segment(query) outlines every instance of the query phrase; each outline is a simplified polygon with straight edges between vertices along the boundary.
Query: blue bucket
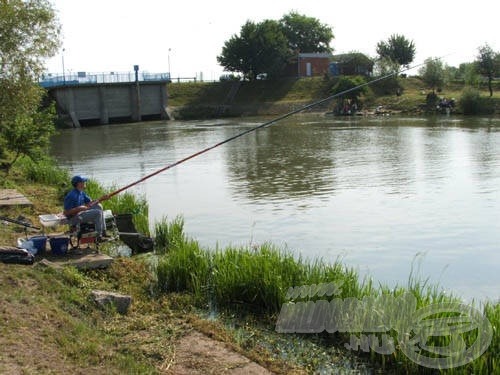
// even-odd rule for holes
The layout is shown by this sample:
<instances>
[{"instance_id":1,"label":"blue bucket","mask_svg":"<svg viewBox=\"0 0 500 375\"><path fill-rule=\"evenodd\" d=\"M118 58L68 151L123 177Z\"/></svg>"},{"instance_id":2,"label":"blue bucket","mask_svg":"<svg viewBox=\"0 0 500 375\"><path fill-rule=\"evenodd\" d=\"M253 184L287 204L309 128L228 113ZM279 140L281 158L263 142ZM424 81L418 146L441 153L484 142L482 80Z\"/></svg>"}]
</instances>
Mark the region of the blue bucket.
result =
<instances>
[{"instance_id":1,"label":"blue bucket","mask_svg":"<svg viewBox=\"0 0 500 375\"><path fill-rule=\"evenodd\" d=\"M37 254L42 254L44 253L46 249L46 245L47 237L45 236L32 236L34 237L30 237L29 240L32 241L34 246L37 250Z\"/></svg>"},{"instance_id":2,"label":"blue bucket","mask_svg":"<svg viewBox=\"0 0 500 375\"><path fill-rule=\"evenodd\" d=\"M69 241L69 237L54 237L49 239L49 241L52 254L57 255L64 255L67 253Z\"/></svg>"}]
</instances>

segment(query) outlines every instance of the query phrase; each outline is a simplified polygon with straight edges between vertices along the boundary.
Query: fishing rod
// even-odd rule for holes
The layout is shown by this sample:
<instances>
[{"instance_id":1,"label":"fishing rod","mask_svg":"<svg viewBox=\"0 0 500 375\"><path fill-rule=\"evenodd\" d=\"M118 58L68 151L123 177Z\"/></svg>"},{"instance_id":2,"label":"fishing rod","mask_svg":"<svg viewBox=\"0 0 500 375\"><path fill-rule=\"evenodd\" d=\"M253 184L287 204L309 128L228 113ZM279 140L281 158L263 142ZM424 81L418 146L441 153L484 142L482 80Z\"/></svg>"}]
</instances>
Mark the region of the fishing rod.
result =
<instances>
[{"instance_id":1,"label":"fishing rod","mask_svg":"<svg viewBox=\"0 0 500 375\"><path fill-rule=\"evenodd\" d=\"M275 123L305 110L307 110L331 100L364 87L391 77L406 71L416 68L425 64L425 62L391 73L337 93L320 100L314 102L282 115L264 123L246 130L206 148L188 156L146 175L140 179L129 184L117 190L105 195L92 202L93 204L104 201L150 178L176 166L205 153L222 145L232 141L245 135L269 126ZM432 59L433 60L438 60L446 56L444 56Z\"/></svg>"}]
</instances>

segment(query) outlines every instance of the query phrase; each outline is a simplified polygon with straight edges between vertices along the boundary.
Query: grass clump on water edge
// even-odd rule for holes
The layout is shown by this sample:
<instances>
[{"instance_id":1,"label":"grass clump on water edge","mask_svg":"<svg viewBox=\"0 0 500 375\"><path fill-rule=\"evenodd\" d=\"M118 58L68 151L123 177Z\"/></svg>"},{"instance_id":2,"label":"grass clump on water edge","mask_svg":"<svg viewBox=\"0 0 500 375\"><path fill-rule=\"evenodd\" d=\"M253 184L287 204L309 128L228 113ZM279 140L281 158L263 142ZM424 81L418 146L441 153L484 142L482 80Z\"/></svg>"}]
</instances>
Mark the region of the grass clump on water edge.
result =
<instances>
[{"instance_id":1,"label":"grass clump on water edge","mask_svg":"<svg viewBox=\"0 0 500 375\"><path fill-rule=\"evenodd\" d=\"M170 249L180 246L187 241L186 237L183 230L184 226L184 221L182 217L178 216L170 223L167 218L163 217L160 221L155 223L154 231L155 235L155 246L156 252L160 254L164 253Z\"/></svg>"},{"instance_id":2,"label":"grass clump on water edge","mask_svg":"<svg viewBox=\"0 0 500 375\"><path fill-rule=\"evenodd\" d=\"M157 253L162 254L158 262L157 275L159 289L164 292L190 292L201 298L200 302L221 308L245 310L273 314L279 312L281 306L286 300L286 294L290 287L313 284L333 282L343 286L341 294L361 296L368 295L372 289L371 283L360 283L356 273L346 268L338 261L331 265L321 261L310 262L294 257L291 253L268 243L252 247L230 247L213 251L201 248L198 242L186 237L183 232L183 220L178 217L171 223L164 219L155 224L155 239L158 248ZM159 244L165 244L161 250Z\"/></svg>"}]
</instances>

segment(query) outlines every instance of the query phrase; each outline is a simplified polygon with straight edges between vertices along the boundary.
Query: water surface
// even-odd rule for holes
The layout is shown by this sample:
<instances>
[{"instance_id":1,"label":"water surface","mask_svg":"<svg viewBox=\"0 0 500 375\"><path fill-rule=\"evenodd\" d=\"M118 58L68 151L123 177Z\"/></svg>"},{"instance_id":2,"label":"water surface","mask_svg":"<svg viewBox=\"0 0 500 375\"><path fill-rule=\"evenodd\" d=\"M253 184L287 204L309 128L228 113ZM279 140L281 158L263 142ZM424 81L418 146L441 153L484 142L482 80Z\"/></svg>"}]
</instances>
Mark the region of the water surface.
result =
<instances>
[{"instance_id":1,"label":"water surface","mask_svg":"<svg viewBox=\"0 0 500 375\"><path fill-rule=\"evenodd\" d=\"M341 118L310 114L295 116L226 144L141 183L132 190L145 195L149 203L151 223L162 217L184 216L186 233L209 248L255 244L270 241L306 258L334 261L340 257L348 265L386 285L406 285L411 270L419 276L467 299L499 299L500 293L500 119L448 117L422 118L387 117L379 118ZM263 118L244 118L228 120L152 122L65 130L53 139L52 152L61 165L76 173L88 175L107 185L123 186L167 165L268 120Z\"/></svg>"}]
</instances>

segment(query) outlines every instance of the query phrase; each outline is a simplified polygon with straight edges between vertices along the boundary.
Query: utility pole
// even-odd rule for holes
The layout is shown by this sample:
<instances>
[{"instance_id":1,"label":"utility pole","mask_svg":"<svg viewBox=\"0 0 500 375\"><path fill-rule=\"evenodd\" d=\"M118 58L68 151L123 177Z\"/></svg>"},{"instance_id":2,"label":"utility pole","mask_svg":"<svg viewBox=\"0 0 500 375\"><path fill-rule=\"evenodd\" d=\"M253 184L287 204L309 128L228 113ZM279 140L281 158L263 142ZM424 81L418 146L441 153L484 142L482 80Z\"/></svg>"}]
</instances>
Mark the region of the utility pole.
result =
<instances>
[{"instance_id":1,"label":"utility pole","mask_svg":"<svg viewBox=\"0 0 500 375\"><path fill-rule=\"evenodd\" d=\"M63 81L63 85L65 85L65 71L64 58L64 54L65 50L63 47L62 52L62 65Z\"/></svg>"},{"instance_id":2,"label":"utility pole","mask_svg":"<svg viewBox=\"0 0 500 375\"><path fill-rule=\"evenodd\" d=\"M139 69L139 65L134 65L135 76L136 90L136 115L134 120L139 122L140 120L141 122L141 104L140 89L138 73Z\"/></svg>"},{"instance_id":3,"label":"utility pole","mask_svg":"<svg viewBox=\"0 0 500 375\"><path fill-rule=\"evenodd\" d=\"M169 78L171 81L171 77L170 62L170 56L171 48L169 48L168 51L168 72Z\"/></svg>"}]
</instances>

